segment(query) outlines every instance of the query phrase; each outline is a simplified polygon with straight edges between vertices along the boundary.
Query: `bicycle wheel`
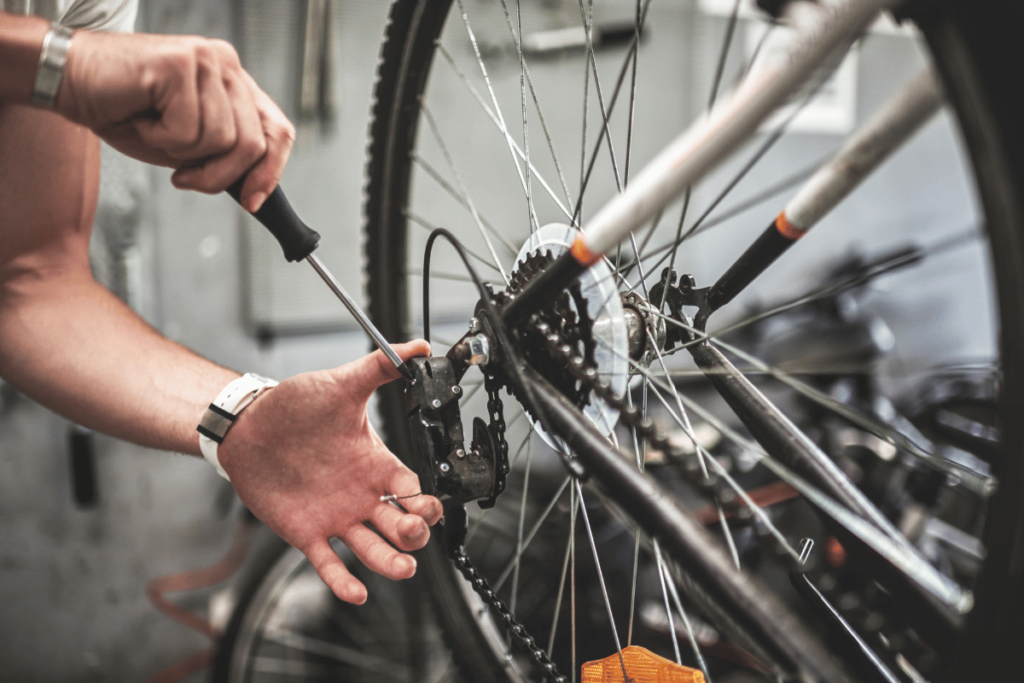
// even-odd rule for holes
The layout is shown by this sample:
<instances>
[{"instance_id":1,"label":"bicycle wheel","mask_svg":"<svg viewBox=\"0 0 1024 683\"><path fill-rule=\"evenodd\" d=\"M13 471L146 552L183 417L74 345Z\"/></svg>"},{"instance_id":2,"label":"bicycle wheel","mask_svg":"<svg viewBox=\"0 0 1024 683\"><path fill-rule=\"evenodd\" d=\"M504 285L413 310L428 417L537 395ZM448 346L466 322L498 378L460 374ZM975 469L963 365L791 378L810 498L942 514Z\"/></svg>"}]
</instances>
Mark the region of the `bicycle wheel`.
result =
<instances>
[{"instance_id":1,"label":"bicycle wheel","mask_svg":"<svg viewBox=\"0 0 1024 683\"><path fill-rule=\"evenodd\" d=\"M444 670L445 664L434 635L425 629L420 604L409 585L395 585L363 567L342 545L338 550L348 566L373 591L363 607L340 602L321 581L303 554L274 535L260 550L239 593L238 603L218 644L209 679L217 683L252 683L288 680L319 681L417 681Z\"/></svg>"},{"instance_id":2,"label":"bicycle wheel","mask_svg":"<svg viewBox=\"0 0 1024 683\"><path fill-rule=\"evenodd\" d=\"M886 72L887 85L865 77L860 89L873 106L928 62L941 74L953 113L924 129L927 144L910 143L914 154L898 153L865 191L848 199L818 232L770 269L711 331L733 328L717 341L750 369L752 377L943 570L974 592L976 603L948 648L911 627L872 578L846 565L842 546L825 532L813 513L750 460L743 430L695 369L675 356L665 371L687 402L678 408L663 377L642 376L630 397L655 413L655 389L668 398L660 416L668 425L703 407L691 430L694 440L765 504L766 520L729 519L654 455L647 470L715 531L746 574L819 631L826 630L792 593L771 544L760 541L767 520L792 547L803 536L819 539L817 583L901 675L940 678L986 669L1001 673L1020 623L1021 547L1021 433L1014 416L1021 407L1022 272L1019 108L1000 80L1020 58L1004 38L1010 10L998 3L946 3L917 17L925 39L872 32L858 48L862 71ZM370 313L388 339L408 340L421 322L422 249L429 230L442 225L458 235L497 291L521 272L545 266L520 257L532 228L573 221L604 204L668 140L745 70L778 29L756 30L748 19L702 12L716 3L472 3L447 0L399 0L393 4L381 56L370 137L366 214ZM768 660L680 573L681 604L676 605L649 540L596 490L584 492L590 534L582 528L562 464L510 406L505 415L513 469L495 509L471 514L467 552L540 644L555 643L553 657L566 674L630 641L704 669L717 680L758 672L799 678L800 674ZM704 179L612 261L638 295L648 292L636 283L668 252L678 269L709 285L777 212L802 175L792 171L839 146L841 135L807 131L782 136L782 122L764 128L732 164ZM430 544L421 559L461 663L472 680L531 680L540 678L448 562L439 544ZM431 288L435 355L464 333L478 296L455 260L435 266ZM967 463L998 489L991 497L925 470L899 443L926 439L933 454ZM414 467L400 387L383 393L381 406L387 442ZM953 366L969 372L981 398L968 405L933 396L921 406L922 387L938 384ZM463 414L488 416L480 387L467 378ZM604 45L594 54L586 46L585 22L593 20ZM875 419L873 431L836 408L836 403ZM708 74L694 75L697 48L705 48ZM522 71L515 38L521 22L526 55ZM965 437L997 434L997 448ZM676 249L666 247L688 232L696 236ZM864 254L858 265L848 252L857 244ZM915 242L914 259L899 258ZM570 302L569 317L585 314Z\"/></svg>"}]
</instances>

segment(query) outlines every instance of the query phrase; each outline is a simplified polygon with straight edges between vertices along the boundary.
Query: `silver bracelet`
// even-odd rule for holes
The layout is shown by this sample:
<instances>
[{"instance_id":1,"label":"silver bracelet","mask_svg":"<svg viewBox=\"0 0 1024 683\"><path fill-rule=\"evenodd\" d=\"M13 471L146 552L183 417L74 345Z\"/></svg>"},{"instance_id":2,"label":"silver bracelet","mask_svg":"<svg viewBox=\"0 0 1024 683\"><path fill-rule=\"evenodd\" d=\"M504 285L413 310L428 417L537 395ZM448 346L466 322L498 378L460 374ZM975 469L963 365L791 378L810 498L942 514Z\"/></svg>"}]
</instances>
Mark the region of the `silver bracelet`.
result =
<instances>
[{"instance_id":1,"label":"silver bracelet","mask_svg":"<svg viewBox=\"0 0 1024 683\"><path fill-rule=\"evenodd\" d=\"M32 104L50 109L52 109L64 75L68 52L71 44L72 30L54 22L44 38L40 59L31 100Z\"/></svg>"}]
</instances>

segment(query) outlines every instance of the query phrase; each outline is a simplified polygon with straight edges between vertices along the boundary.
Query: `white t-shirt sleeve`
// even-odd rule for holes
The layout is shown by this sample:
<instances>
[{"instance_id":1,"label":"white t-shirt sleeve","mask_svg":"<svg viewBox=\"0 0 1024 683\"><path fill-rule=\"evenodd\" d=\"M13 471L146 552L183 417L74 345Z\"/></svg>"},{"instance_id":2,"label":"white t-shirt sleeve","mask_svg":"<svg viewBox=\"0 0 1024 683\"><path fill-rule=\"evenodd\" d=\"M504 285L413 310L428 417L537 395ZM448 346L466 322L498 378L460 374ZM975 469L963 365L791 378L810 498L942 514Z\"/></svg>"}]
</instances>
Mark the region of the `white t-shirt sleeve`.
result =
<instances>
[{"instance_id":1,"label":"white t-shirt sleeve","mask_svg":"<svg viewBox=\"0 0 1024 683\"><path fill-rule=\"evenodd\" d=\"M0 10L18 14L30 13L59 23L71 29L82 28L101 31L133 33L138 7L138 0L0 0Z\"/></svg>"}]
</instances>

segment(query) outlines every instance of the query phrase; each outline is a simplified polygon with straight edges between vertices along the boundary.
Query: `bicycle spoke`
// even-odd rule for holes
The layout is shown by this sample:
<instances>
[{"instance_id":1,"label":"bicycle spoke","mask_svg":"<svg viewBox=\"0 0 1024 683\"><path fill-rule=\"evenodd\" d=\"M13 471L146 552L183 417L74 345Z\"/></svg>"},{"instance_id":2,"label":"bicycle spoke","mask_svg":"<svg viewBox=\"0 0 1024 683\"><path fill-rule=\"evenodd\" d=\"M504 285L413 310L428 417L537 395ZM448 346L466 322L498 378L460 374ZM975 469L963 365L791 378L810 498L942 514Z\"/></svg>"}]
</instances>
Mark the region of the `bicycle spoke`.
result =
<instances>
[{"instance_id":1,"label":"bicycle spoke","mask_svg":"<svg viewBox=\"0 0 1024 683\"><path fill-rule=\"evenodd\" d=\"M457 65L452 57L443 44L438 44L438 49L440 53L451 67L456 75L500 132L505 133L499 120L491 108ZM530 168L531 172L565 216L571 220L572 216L565 204L561 202L543 176L531 162ZM516 154L520 159L525 161L525 154L513 139L512 144ZM568 188L564 189L568 199ZM529 79L529 70L526 75ZM563 187L565 182L562 177ZM569 204L573 203L570 198ZM552 146L552 155L554 151Z\"/></svg>"},{"instance_id":2,"label":"bicycle spoke","mask_svg":"<svg viewBox=\"0 0 1024 683\"><path fill-rule=\"evenodd\" d=\"M631 75L630 97L628 115L626 151L623 178L623 186L628 186L630 160L632 147L636 92L637 73L639 57L639 49L632 60ZM641 10L641 0L637 0L635 22L634 40L639 44L640 34Z\"/></svg>"},{"instance_id":3,"label":"bicycle spoke","mask_svg":"<svg viewBox=\"0 0 1024 683\"><path fill-rule=\"evenodd\" d=\"M665 566L659 561L657 567L659 578L669 630L674 650L676 663L682 666L682 660L671 609L669 602L669 598L666 583Z\"/></svg>"},{"instance_id":4,"label":"bicycle spoke","mask_svg":"<svg viewBox=\"0 0 1024 683\"><path fill-rule=\"evenodd\" d=\"M707 468L707 461L714 460L705 450L697 439L682 401L674 383L668 383L676 400L682 425L686 434L693 442L698 453L703 475L706 480L710 477ZM732 558L737 570L741 569L740 561L734 540L729 526L726 521L720 500L719 502L716 497L715 504L725 538ZM667 373L667 368L660 350L655 340L648 330L648 337L656 354L663 371Z\"/></svg>"},{"instance_id":5,"label":"bicycle spoke","mask_svg":"<svg viewBox=\"0 0 1024 683\"><path fill-rule=\"evenodd\" d=\"M444 179L431 164L415 154L412 161L420 167L461 205L472 214L472 210L462 195ZM484 218L479 217L483 224L494 237L514 256L519 252L489 221ZM412 213L407 210L405 213L406 217L419 223L432 232L436 227L424 218ZM483 258L463 246L469 253L493 269L499 270L498 266Z\"/></svg>"},{"instance_id":6,"label":"bicycle spoke","mask_svg":"<svg viewBox=\"0 0 1024 683\"><path fill-rule=\"evenodd\" d=\"M709 461L717 472L744 502L744 503L795 560L800 555L777 529L760 506L754 502L746 491L725 469L719 462L704 451L688 420L684 421L658 389L661 388L667 392L673 393L674 387L671 382L659 381L648 373L646 369L631 359L627 359L638 373L644 376L650 389L666 409L673 420L693 443L699 454L702 469ZM735 435L734 441L760 459L769 457L759 445L741 437L723 422L691 400L675 391L678 401L694 412L725 435L731 438ZM738 563L738 559L734 557L734 562ZM613 354L618 352L611 348Z\"/></svg>"},{"instance_id":7,"label":"bicycle spoke","mask_svg":"<svg viewBox=\"0 0 1024 683\"><path fill-rule=\"evenodd\" d=\"M479 66L491 98L495 113L499 120L501 129L504 135L523 188L524 193L529 194L525 178L516 155L514 142L506 124L478 45L475 34L472 29L468 15L465 10L463 0L456 0Z\"/></svg>"},{"instance_id":8,"label":"bicycle spoke","mask_svg":"<svg viewBox=\"0 0 1024 683\"><path fill-rule=\"evenodd\" d=\"M583 5L583 0L578 0L586 38L586 49L593 72L595 88L602 117L603 134L606 139L615 180L618 191L622 191L622 184L609 126L610 111L606 108L594 51L592 36L593 15L588 16ZM638 52L638 48L633 54L634 61Z\"/></svg>"},{"instance_id":9,"label":"bicycle spoke","mask_svg":"<svg viewBox=\"0 0 1024 683\"><path fill-rule=\"evenodd\" d=\"M684 610L674 581L668 579L667 584L674 602L676 608L684 624L698 667L704 674L707 683L711 683L707 665L704 659L694 633L691 623L685 610ZM655 551L656 561L660 569L664 571L668 575L668 568L661 554L659 543L655 540L653 545Z\"/></svg>"},{"instance_id":10,"label":"bicycle spoke","mask_svg":"<svg viewBox=\"0 0 1024 683\"><path fill-rule=\"evenodd\" d=\"M585 166L586 170L582 174L581 187L573 213L573 225L581 216L583 199L599 152L605 136L599 136L587 163L585 128L581 153L583 161L581 169ZM619 73L607 110L607 115L610 116L613 111L631 59L635 56L639 48L638 42L635 35ZM645 23L647 12L652 0L645 0L641 17L641 30ZM588 56L586 74L586 78L589 79L589 54ZM585 96L584 101L584 112L586 112L587 101Z\"/></svg>"},{"instance_id":11,"label":"bicycle spoke","mask_svg":"<svg viewBox=\"0 0 1024 683\"><path fill-rule=\"evenodd\" d=\"M524 550L523 537L530 475L532 467L532 439L529 439L527 449L527 459L517 527L517 541L513 573L510 606L512 613L516 612L519 582L519 575L521 564L519 560Z\"/></svg>"},{"instance_id":12,"label":"bicycle spoke","mask_svg":"<svg viewBox=\"0 0 1024 683\"><path fill-rule=\"evenodd\" d=\"M498 579L494 585L494 590L497 591L502 587L510 572L514 571L519 565L522 554L529 548L531 543L543 524L548 518L570 482L571 477L566 477L538 519L527 534L524 541L517 546L516 554L506 565Z\"/></svg>"},{"instance_id":13,"label":"bicycle spoke","mask_svg":"<svg viewBox=\"0 0 1024 683\"><path fill-rule=\"evenodd\" d=\"M756 194L741 201L713 218L709 218L691 237L695 237L771 199L803 182L813 174L829 157L825 157L788 176L781 181ZM651 268L652 272L672 257L671 252L677 248L681 239L681 222L675 239L653 248L649 253L644 250L644 245L640 246L646 260L660 253L668 251Z\"/></svg>"},{"instance_id":14,"label":"bicycle spoke","mask_svg":"<svg viewBox=\"0 0 1024 683\"><path fill-rule=\"evenodd\" d=\"M601 567L596 544L587 512L580 482L576 479L574 483L580 502L579 507L583 517L584 525L592 552L599 581L611 628L624 678L624 683L630 680L625 667L622 650L606 585Z\"/></svg>"},{"instance_id":15,"label":"bicycle spoke","mask_svg":"<svg viewBox=\"0 0 1024 683\"><path fill-rule=\"evenodd\" d=\"M479 214L473 202L463 181L458 173L451 155L440 134L436 122L425 104L421 108L425 118L447 162L449 169L456 181L459 191L470 211L481 235L484 239L495 263L498 267L507 284L510 280L501 264L494 247L485 229Z\"/></svg>"},{"instance_id":16,"label":"bicycle spoke","mask_svg":"<svg viewBox=\"0 0 1024 683\"><path fill-rule=\"evenodd\" d=\"M574 492L570 487L570 504L573 508L570 512L570 535L566 545L566 549L561 576L559 582L559 590L555 602L555 608L551 627L549 631L549 638L547 650L549 656L552 656L554 644L564 591L569 569L570 556L572 549L572 537L574 533L575 525L575 506L573 505L574 497ZM566 484L570 483L566 480Z\"/></svg>"},{"instance_id":17,"label":"bicycle spoke","mask_svg":"<svg viewBox=\"0 0 1024 683\"><path fill-rule=\"evenodd\" d=\"M838 401L827 394L798 379L790 373L771 366L740 349L719 339L714 339L668 316L663 316L665 320L741 358L752 366L782 382L820 406L830 411L937 469L959 478L965 486L979 494L986 495L990 492L991 482L969 468L953 461L938 457L904 434L889 426L879 419Z\"/></svg>"}]
</instances>

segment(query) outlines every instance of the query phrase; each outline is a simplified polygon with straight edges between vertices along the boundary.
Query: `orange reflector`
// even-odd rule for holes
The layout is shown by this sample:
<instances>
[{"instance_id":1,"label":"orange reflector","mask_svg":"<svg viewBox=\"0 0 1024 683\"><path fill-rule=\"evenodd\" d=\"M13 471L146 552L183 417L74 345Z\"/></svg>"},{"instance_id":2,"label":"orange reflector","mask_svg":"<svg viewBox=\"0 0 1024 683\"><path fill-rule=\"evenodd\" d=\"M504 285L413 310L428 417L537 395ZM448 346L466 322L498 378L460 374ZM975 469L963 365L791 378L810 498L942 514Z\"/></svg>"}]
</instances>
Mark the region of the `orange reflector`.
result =
<instances>
[{"instance_id":1,"label":"orange reflector","mask_svg":"<svg viewBox=\"0 0 1024 683\"><path fill-rule=\"evenodd\" d=\"M831 566L837 568L842 566L845 562L847 558L847 554L845 549L836 537L829 536L825 545L825 554L826 562Z\"/></svg>"},{"instance_id":2,"label":"orange reflector","mask_svg":"<svg viewBox=\"0 0 1024 683\"><path fill-rule=\"evenodd\" d=\"M775 225L780 234L789 239L795 241L799 239L806 234L806 230L797 227L791 224L783 211L776 217Z\"/></svg>"},{"instance_id":3,"label":"orange reflector","mask_svg":"<svg viewBox=\"0 0 1024 683\"><path fill-rule=\"evenodd\" d=\"M622 649L622 657L630 683L704 683L705 679L701 671L682 666L638 646L630 646ZM618 653L614 653L604 659L585 663L582 667L582 683L623 683L623 672Z\"/></svg>"},{"instance_id":4,"label":"orange reflector","mask_svg":"<svg viewBox=\"0 0 1024 683\"><path fill-rule=\"evenodd\" d=\"M592 252L585 243L583 237L577 237L571 247L571 252L575 260L580 264L586 267L589 267L601 259L601 254Z\"/></svg>"}]
</instances>

